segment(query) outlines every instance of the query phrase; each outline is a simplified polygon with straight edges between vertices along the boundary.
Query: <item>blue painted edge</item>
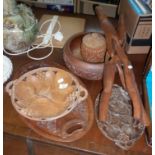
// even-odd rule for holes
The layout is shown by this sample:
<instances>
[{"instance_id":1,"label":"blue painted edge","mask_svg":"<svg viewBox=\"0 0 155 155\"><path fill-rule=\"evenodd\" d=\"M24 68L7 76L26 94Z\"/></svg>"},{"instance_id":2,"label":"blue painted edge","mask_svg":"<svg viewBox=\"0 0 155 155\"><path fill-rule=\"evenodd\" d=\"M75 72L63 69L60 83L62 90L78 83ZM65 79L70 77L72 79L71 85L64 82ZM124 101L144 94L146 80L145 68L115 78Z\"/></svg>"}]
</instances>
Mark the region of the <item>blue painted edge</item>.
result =
<instances>
[{"instance_id":1,"label":"blue painted edge","mask_svg":"<svg viewBox=\"0 0 155 155\"><path fill-rule=\"evenodd\" d=\"M146 80L145 80L147 91L149 103L150 113L151 121L152 119L152 70L151 68L146 76Z\"/></svg>"}]
</instances>

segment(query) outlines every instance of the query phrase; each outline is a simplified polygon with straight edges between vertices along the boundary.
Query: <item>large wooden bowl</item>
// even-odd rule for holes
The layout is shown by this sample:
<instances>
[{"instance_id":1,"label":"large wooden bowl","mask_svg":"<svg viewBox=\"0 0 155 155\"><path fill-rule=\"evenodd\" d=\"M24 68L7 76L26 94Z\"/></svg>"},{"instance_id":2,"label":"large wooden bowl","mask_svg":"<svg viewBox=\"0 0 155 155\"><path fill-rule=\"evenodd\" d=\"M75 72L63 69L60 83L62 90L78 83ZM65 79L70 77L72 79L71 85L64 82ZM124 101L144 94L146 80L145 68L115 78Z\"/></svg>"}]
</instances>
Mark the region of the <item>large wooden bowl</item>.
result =
<instances>
[{"instance_id":1,"label":"large wooden bowl","mask_svg":"<svg viewBox=\"0 0 155 155\"><path fill-rule=\"evenodd\" d=\"M66 43L63 50L63 57L67 67L75 74L85 79L92 80L98 80L102 79L103 73L103 71L104 63L91 63L84 61L82 57L80 52L80 48L83 36L87 34L88 33L80 33L73 35Z\"/></svg>"}]
</instances>

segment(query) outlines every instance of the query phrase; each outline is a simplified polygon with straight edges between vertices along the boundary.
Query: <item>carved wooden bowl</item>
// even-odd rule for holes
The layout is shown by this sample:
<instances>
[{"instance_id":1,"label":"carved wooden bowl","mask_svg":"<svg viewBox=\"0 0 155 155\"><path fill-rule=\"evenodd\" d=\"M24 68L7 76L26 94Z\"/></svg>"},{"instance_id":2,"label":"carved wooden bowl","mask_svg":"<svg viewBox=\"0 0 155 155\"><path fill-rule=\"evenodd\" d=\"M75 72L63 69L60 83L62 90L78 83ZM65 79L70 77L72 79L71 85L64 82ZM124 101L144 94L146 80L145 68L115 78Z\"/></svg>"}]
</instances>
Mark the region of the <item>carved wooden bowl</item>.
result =
<instances>
[{"instance_id":1,"label":"carved wooden bowl","mask_svg":"<svg viewBox=\"0 0 155 155\"><path fill-rule=\"evenodd\" d=\"M79 103L83 101L87 98L88 94L87 90L80 85L77 79L68 72L58 68L54 67L40 67L42 68L35 69L28 72L24 74L17 79L8 83L6 87L7 92L10 94L12 103L17 112L21 115L31 120L40 121L51 121L60 118L64 116L73 110L77 105Z\"/></svg>"},{"instance_id":2,"label":"carved wooden bowl","mask_svg":"<svg viewBox=\"0 0 155 155\"><path fill-rule=\"evenodd\" d=\"M80 50L82 40L83 36L87 34L88 33L80 33L73 35L66 43L63 50L63 57L67 67L75 74L85 79L92 80L98 80L102 79L103 73L103 71L104 63L91 63L84 61L81 55Z\"/></svg>"}]
</instances>

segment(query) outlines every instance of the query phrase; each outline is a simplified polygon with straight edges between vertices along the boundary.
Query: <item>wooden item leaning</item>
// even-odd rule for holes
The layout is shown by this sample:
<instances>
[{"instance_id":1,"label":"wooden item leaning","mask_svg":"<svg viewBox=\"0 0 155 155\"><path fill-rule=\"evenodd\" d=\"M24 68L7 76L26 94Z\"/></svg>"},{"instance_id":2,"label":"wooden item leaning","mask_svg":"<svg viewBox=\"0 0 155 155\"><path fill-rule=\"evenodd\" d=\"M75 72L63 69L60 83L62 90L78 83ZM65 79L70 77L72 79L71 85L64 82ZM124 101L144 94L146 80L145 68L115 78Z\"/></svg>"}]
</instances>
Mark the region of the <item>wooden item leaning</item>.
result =
<instances>
[{"instance_id":1,"label":"wooden item leaning","mask_svg":"<svg viewBox=\"0 0 155 155\"><path fill-rule=\"evenodd\" d=\"M102 99L100 103L99 110L99 120L104 122L106 120L107 116L109 100L111 93L115 75L116 68L117 68L119 73L122 84L125 89L128 93L132 101L133 107L134 112L133 113L134 118L140 121L147 127L150 123L143 106L142 102L137 86L133 70L133 67L127 56L123 47L124 38L125 28L123 21L123 19L121 16L121 21L119 27L119 32L116 32L115 28L113 26L109 21L108 19L104 14L104 9L99 6L96 7L96 12L101 25L101 28L104 30L107 42L108 53L111 57L111 60L105 64L104 70L103 85Z\"/></svg>"}]
</instances>

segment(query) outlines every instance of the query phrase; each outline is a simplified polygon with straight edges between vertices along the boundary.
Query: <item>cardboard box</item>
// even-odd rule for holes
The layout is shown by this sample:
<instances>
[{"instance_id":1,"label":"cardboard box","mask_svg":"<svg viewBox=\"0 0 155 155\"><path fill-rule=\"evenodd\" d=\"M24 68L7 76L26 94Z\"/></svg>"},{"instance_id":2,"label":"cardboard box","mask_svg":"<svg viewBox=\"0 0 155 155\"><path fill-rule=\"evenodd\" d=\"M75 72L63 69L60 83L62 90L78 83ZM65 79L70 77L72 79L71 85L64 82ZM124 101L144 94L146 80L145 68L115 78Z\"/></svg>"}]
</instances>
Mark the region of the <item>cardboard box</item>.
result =
<instances>
[{"instance_id":1,"label":"cardboard box","mask_svg":"<svg viewBox=\"0 0 155 155\"><path fill-rule=\"evenodd\" d=\"M77 0L77 13L81 13L86 14L93 15L95 14L94 9L94 7L98 5L102 6L104 10L106 15L109 17L115 17L116 15L117 10L118 6L117 4L110 4L102 2L93 1L89 0Z\"/></svg>"},{"instance_id":2,"label":"cardboard box","mask_svg":"<svg viewBox=\"0 0 155 155\"><path fill-rule=\"evenodd\" d=\"M127 44L126 49L128 54L136 54L147 53L149 52L152 45L152 14L148 7L143 4L139 3L141 2L137 0L138 3L136 5L136 0L135 1L127 0L121 0L120 2L119 13L124 15L126 29L127 35ZM131 4L134 2L135 2L135 4ZM140 6L137 5L139 4Z\"/></svg>"},{"instance_id":3,"label":"cardboard box","mask_svg":"<svg viewBox=\"0 0 155 155\"><path fill-rule=\"evenodd\" d=\"M74 3L74 1L72 0L16 0L18 1L30 3L34 3L38 4L36 3L47 4L52 4L55 5L53 4L66 5L73 5Z\"/></svg>"},{"instance_id":4,"label":"cardboard box","mask_svg":"<svg viewBox=\"0 0 155 155\"><path fill-rule=\"evenodd\" d=\"M60 31L63 35L63 37L64 37L62 41L58 41L53 38L52 42L54 47L57 48L63 48L64 45L69 38L76 33L84 32L85 28L85 19L83 18L74 17L62 16L58 16L58 21L59 21L61 26ZM48 20L53 18L55 16L53 15L46 15L46 14L42 16L39 22L39 28L40 30L41 25ZM49 26L50 22L46 24L45 24L42 29L42 33L45 34L46 34L47 31ZM40 44L43 40L45 38L37 38L34 43L34 45L36 45ZM59 29L59 25L57 23L54 27L53 33L54 33Z\"/></svg>"},{"instance_id":5,"label":"cardboard box","mask_svg":"<svg viewBox=\"0 0 155 155\"><path fill-rule=\"evenodd\" d=\"M66 1L62 0L18 0L16 1L21 2L31 6L42 8L47 8L47 10L49 10L61 12L65 12L74 13L76 8L75 3L76 0L64 0Z\"/></svg>"}]
</instances>

